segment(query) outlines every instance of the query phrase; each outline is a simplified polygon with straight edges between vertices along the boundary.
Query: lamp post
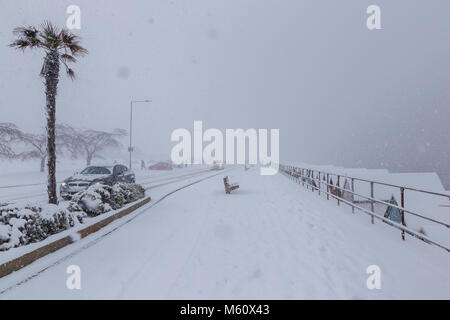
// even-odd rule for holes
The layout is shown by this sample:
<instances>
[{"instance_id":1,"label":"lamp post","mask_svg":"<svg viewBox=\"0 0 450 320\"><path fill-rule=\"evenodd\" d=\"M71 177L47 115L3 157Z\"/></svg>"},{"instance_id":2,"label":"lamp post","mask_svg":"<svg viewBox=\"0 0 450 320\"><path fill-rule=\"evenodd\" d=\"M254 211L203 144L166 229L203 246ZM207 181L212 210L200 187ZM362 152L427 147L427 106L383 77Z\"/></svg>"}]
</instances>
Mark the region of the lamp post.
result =
<instances>
[{"instance_id":1,"label":"lamp post","mask_svg":"<svg viewBox=\"0 0 450 320\"><path fill-rule=\"evenodd\" d=\"M133 107L133 103L148 103L152 101L150 100L131 100L130 105L130 142L128 150L129 152L129 168L131 171L132 167L132 154L133 150L132 143L132 123Z\"/></svg>"}]
</instances>

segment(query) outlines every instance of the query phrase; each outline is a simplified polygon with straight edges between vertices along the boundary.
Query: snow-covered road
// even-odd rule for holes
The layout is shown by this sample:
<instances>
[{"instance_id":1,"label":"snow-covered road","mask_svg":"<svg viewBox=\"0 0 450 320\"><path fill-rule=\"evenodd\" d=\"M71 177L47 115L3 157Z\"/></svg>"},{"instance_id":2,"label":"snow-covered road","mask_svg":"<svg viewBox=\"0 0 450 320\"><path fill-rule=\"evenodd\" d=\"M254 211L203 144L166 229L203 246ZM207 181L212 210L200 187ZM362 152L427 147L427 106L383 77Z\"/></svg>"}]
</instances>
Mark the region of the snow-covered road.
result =
<instances>
[{"instance_id":1,"label":"snow-covered road","mask_svg":"<svg viewBox=\"0 0 450 320\"><path fill-rule=\"evenodd\" d=\"M22 172L0 173L0 203L23 202L31 202L46 201L47 197L46 186L46 173L31 171L26 171ZM136 182L146 187L151 187L158 182L166 181L173 177L175 179L181 176L185 176L189 174L194 174L206 169L197 166L193 168L176 169L169 171L161 171L139 170L135 170L136 178ZM77 169L67 169L57 170L57 181L61 181L71 176ZM59 192L59 182L58 184L58 194ZM61 199L59 201L65 201Z\"/></svg>"},{"instance_id":2,"label":"snow-covered road","mask_svg":"<svg viewBox=\"0 0 450 320\"><path fill-rule=\"evenodd\" d=\"M100 234L92 235L0 280L0 290L20 281L66 256L68 258L40 273L31 279L0 295L0 299L22 298L56 299L107 298L120 299L142 298L237 299L303 299L330 298L334 299L397 298L450 298L450 255L442 250L411 238L402 243L398 231L382 223L370 224L370 218L361 213L352 214L350 210L307 191L281 175L271 176L260 176L257 170L234 169L230 181L239 180L241 188L229 196L225 195L222 180L224 173L177 192L149 209L145 209L133 220L98 240ZM66 289L66 270L69 265L78 265L81 269L81 290ZM378 265L381 270L381 290L369 290L366 286L366 268L371 265ZM178 185L174 184L149 191L154 201ZM120 220L108 229L119 226Z\"/></svg>"}]
</instances>

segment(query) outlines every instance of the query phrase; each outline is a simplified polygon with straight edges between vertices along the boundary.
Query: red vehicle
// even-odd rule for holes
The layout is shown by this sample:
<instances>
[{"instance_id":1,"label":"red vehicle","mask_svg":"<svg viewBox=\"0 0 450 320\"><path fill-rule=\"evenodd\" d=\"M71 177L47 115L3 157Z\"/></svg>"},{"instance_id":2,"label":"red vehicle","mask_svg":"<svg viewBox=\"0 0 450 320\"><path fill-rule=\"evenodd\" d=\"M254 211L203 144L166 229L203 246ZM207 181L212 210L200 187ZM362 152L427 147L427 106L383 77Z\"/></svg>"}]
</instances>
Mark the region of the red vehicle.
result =
<instances>
[{"instance_id":1,"label":"red vehicle","mask_svg":"<svg viewBox=\"0 0 450 320\"><path fill-rule=\"evenodd\" d=\"M167 162L161 162L148 166L149 170L172 170L173 168L172 164Z\"/></svg>"}]
</instances>

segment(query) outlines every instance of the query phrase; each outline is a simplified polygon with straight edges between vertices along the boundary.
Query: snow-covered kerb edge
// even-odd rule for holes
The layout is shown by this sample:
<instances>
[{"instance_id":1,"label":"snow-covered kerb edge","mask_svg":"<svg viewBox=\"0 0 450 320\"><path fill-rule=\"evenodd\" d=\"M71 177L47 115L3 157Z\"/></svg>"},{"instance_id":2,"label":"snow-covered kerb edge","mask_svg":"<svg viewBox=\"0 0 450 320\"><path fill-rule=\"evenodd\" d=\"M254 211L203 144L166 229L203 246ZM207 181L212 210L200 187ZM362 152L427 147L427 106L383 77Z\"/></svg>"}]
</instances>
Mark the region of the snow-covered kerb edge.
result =
<instances>
[{"instance_id":1,"label":"snow-covered kerb edge","mask_svg":"<svg viewBox=\"0 0 450 320\"><path fill-rule=\"evenodd\" d=\"M23 255L10 261L8 261L0 265L0 278L1 278L13 272L21 269L35 261L68 245L76 241L76 240L72 234L51 242L45 245ZM147 197L140 201L107 217L76 232L76 234L80 239L84 238L108 225L108 224L129 214L151 201L151 197Z\"/></svg>"}]
</instances>

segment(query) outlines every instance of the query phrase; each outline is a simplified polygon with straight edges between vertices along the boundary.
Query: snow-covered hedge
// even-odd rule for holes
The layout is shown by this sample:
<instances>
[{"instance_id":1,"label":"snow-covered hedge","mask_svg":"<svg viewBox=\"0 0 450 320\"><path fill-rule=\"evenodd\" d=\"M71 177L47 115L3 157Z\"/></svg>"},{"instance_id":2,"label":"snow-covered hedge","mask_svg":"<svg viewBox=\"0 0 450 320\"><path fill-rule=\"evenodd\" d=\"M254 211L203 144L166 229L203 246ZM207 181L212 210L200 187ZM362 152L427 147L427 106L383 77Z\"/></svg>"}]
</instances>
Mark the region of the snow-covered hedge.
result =
<instances>
[{"instance_id":1,"label":"snow-covered hedge","mask_svg":"<svg viewBox=\"0 0 450 320\"><path fill-rule=\"evenodd\" d=\"M85 216L96 216L109 211L120 209L126 204L140 199L145 196L145 190L142 186L135 184L127 184L121 183L113 186L97 185L91 186L85 191L76 194L70 202L64 202L59 205L55 205L47 204L43 205L37 204L0 204L0 251L4 251L12 248L43 240L49 236L73 227L84 222Z\"/></svg>"},{"instance_id":2,"label":"snow-covered hedge","mask_svg":"<svg viewBox=\"0 0 450 320\"><path fill-rule=\"evenodd\" d=\"M18 205L9 204L0 207L0 252L12 248L43 240L53 234L63 231L83 222L83 212L71 212L59 206L55 205L47 204L43 206L35 205Z\"/></svg>"},{"instance_id":3,"label":"snow-covered hedge","mask_svg":"<svg viewBox=\"0 0 450 320\"><path fill-rule=\"evenodd\" d=\"M145 189L141 186L137 184L119 183L113 186L101 185L93 185L86 190L75 195L69 205L69 211L83 211L92 217L112 210L116 210L123 207L125 204L133 202L142 198L145 196Z\"/></svg>"}]
</instances>

